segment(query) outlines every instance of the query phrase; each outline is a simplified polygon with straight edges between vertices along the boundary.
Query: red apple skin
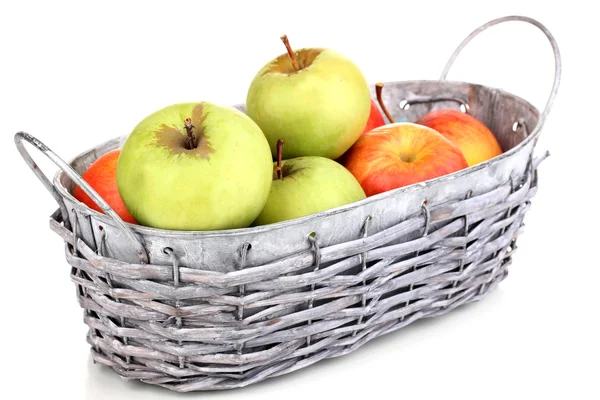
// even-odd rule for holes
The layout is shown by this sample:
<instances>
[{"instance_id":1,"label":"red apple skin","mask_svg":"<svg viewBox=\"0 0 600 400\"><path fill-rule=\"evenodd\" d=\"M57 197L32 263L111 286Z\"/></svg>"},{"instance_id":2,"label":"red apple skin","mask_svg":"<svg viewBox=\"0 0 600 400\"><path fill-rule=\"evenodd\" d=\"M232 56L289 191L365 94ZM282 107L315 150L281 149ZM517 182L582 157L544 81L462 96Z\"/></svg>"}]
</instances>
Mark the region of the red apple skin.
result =
<instances>
[{"instance_id":1,"label":"red apple skin","mask_svg":"<svg viewBox=\"0 0 600 400\"><path fill-rule=\"evenodd\" d=\"M130 214L125 206L118 190L116 179L116 170L118 158L120 154L120 149L116 149L106 153L93 162L87 170L82 174L82 178L106 201L122 220L134 224L138 223ZM102 213L104 213L102 209L77 185L72 193L74 197L92 209Z\"/></svg>"},{"instance_id":2,"label":"red apple skin","mask_svg":"<svg viewBox=\"0 0 600 400\"><path fill-rule=\"evenodd\" d=\"M360 137L347 154L344 165L356 178L368 197L384 192L456 172L467 167L467 163L461 151L445 137L431 128L408 122L383 125L371 131Z\"/></svg>"},{"instance_id":3,"label":"red apple skin","mask_svg":"<svg viewBox=\"0 0 600 400\"><path fill-rule=\"evenodd\" d=\"M429 127L439 132L447 138L461 150L469 166L475 165L502 154L502 149L493 133L480 121L474 117L461 111L453 109L438 109L430 112L421 117L416 123Z\"/></svg>"},{"instance_id":4,"label":"red apple skin","mask_svg":"<svg viewBox=\"0 0 600 400\"><path fill-rule=\"evenodd\" d=\"M370 114L367 122L362 134L363 135L378 127L385 125L385 121L374 100L372 98L371 103ZM334 160L343 165L346 155L348 152L347 150L343 155Z\"/></svg>"},{"instance_id":5,"label":"red apple skin","mask_svg":"<svg viewBox=\"0 0 600 400\"><path fill-rule=\"evenodd\" d=\"M385 121L374 100L371 98L371 105L369 118L363 132L363 135L371 130L381 126L385 125Z\"/></svg>"}]
</instances>

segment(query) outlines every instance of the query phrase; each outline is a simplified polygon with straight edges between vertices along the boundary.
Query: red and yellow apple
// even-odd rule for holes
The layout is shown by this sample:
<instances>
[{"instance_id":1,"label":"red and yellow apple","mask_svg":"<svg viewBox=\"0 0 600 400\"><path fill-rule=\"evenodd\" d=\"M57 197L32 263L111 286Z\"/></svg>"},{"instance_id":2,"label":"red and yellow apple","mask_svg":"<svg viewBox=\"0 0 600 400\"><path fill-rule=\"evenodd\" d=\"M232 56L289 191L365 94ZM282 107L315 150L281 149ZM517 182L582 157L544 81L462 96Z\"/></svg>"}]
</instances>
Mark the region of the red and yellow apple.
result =
<instances>
[{"instance_id":1,"label":"red and yellow apple","mask_svg":"<svg viewBox=\"0 0 600 400\"><path fill-rule=\"evenodd\" d=\"M461 151L449 140L433 129L414 123L402 122L389 124L379 127L361 136L348 152L345 159L344 166L355 176L368 197L387 191L435 178L455 172L467 167L467 163Z\"/></svg>"},{"instance_id":2,"label":"red and yellow apple","mask_svg":"<svg viewBox=\"0 0 600 400\"><path fill-rule=\"evenodd\" d=\"M363 135L378 127L385 125L385 122L382 115L377 106L374 100L371 100L371 105L369 117L366 125L363 131L362 135ZM346 151L345 153L334 161L339 162L337 163L343 164L347 153Z\"/></svg>"},{"instance_id":3,"label":"red and yellow apple","mask_svg":"<svg viewBox=\"0 0 600 400\"><path fill-rule=\"evenodd\" d=\"M137 222L131 215L127 209L121 197L117 186L116 175L116 169L120 153L120 149L115 149L106 153L93 162L86 171L82 174L82 178L105 200L123 221L136 224ZM102 209L86 194L80 186L76 186L73 192L73 196L78 200L85 204L90 208L104 214Z\"/></svg>"},{"instance_id":4,"label":"red and yellow apple","mask_svg":"<svg viewBox=\"0 0 600 400\"><path fill-rule=\"evenodd\" d=\"M440 109L429 112L422 117L415 123L429 127L439 132L457 146L462 152L469 166L475 165L490 159L501 154L502 150L496 138L490 130L480 121L473 116L456 109Z\"/></svg>"},{"instance_id":5,"label":"red and yellow apple","mask_svg":"<svg viewBox=\"0 0 600 400\"><path fill-rule=\"evenodd\" d=\"M385 121L374 100L372 98L371 102L369 118L368 117L367 123L363 131L363 135L364 134L378 127L385 125Z\"/></svg>"}]
</instances>

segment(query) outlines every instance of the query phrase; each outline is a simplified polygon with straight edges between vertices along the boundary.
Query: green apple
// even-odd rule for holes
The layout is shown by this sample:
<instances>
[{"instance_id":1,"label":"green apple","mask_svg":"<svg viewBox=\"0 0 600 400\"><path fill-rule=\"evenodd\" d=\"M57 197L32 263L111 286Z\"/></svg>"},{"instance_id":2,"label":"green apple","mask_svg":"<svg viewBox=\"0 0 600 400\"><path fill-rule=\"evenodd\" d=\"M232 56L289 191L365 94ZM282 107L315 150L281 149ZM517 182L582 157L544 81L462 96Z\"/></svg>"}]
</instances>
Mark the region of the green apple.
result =
<instances>
[{"instance_id":1,"label":"green apple","mask_svg":"<svg viewBox=\"0 0 600 400\"><path fill-rule=\"evenodd\" d=\"M288 49L288 54L282 54L262 67L255 76L247 92L246 105L246 112L261 128L269 142L273 156L275 157L277 140L282 139L286 142L286 154L288 159L303 156L319 156L336 159L351 147L361 135L369 118L371 101L368 85L360 69L348 58L330 49L309 48L292 51L286 37L281 37Z\"/></svg>"},{"instance_id":2,"label":"green apple","mask_svg":"<svg viewBox=\"0 0 600 400\"><path fill-rule=\"evenodd\" d=\"M208 102L172 104L146 117L133 129L123 146L117 165L117 185L122 198L128 210L141 225L157 228L176 230L215 230L248 227L261 211L268 197L272 182L272 158L269 146L260 128L247 116L234 108L216 105Z\"/></svg>"},{"instance_id":3,"label":"green apple","mask_svg":"<svg viewBox=\"0 0 600 400\"><path fill-rule=\"evenodd\" d=\"M276 163L273 164L273 182L268 199L262 211L252 225L264 225L294 219L345 205L366 198L365 194L361 186L352 174L340 164L328 158L317 156L309 156L283 160L280 164L280 174Z\"/></svg>"}]
</instances>

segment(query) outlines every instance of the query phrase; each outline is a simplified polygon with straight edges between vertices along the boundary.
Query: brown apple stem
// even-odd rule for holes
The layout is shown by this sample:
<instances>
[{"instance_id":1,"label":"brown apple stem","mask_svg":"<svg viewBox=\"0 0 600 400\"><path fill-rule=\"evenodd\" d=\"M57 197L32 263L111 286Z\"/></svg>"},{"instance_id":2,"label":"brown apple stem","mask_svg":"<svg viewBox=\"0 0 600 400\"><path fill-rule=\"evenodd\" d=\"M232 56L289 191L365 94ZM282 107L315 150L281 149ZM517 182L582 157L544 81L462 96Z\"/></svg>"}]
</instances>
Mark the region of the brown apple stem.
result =
<instances>
[{"instance_id":1,"label":"brown apple stem","mask_svg":"<svg viewBox=\"0 0 600 400\"><path fill-rule=\"evenodd\" d=\"M189 151L190 150L197 148L196 136L194 135L193 130L195 127L192 123L191 119L186 117L185 122L185 128L187 132L186 143L186 147Z\"/></svg>"},{"instance_id":2,"label":"brown apple stem","mask_svg":"<svg viewBox=\"0 0 600 400\"><path fill-rule=\"evenodd\" d=\"M390 122L391 123L395 123L395 121L387 109L383 101L382 97L383 83L377 83L375 86L376 90L376 94L378 102L381 108Z\"/></svg>"},{"instance_id":3,"label":"brown apple stem","mask_svg":"<svg viewBox=\"0 0 600 400\"><path fill-rule=\"evenodd\" d=\"M286 34L280 37L280 38L284 44L287 50L287 51L292 63L292 65L295 71L299 71L300 69L299 65L294 52L291 47Z\"/></svg>"},{"instance_id":4,"label":"brown apple stem","mask_svg":"<svg viewBox=\"0 0 600 400\"><path fill-rule=\"evenodd\" d=\"M277 179L281 179L283 178L282 165L282 156L284 141L280 139L277 142L277 156L276 173Z\"/></svg>"}]
</instances>

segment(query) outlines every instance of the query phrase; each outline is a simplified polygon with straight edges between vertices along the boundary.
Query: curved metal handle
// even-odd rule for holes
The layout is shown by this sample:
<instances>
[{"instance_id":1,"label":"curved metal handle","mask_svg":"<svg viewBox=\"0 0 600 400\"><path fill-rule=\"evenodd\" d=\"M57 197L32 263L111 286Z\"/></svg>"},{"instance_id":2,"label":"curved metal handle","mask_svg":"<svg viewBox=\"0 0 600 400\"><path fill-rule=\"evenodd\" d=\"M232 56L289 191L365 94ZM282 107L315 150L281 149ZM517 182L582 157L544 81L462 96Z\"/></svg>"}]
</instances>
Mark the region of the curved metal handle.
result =
<instances>
[{"instance_id":1,"label":"curved metal handle","mask_svg":"<svg viewBox=\"0 0 600 400\"><path fill-rule=\"evenodd\" d=\"M472 32L456 49L447 63L441 75L440 80L442 81L446 80L447 75L455 60L464 47L477 35L488 28L501 23L511 21L517 21L529 23L540 29L548 39L553 50L555 62L555 71L553 84L551 92L544 109L540 115L537 124L531 135L538 135L549 113L556 96L560 83L561 74L562 68L560 52L556 41L553 36L547 28L535 19L523 16L506 16L491 21L481 26Z\"/></svg>"},{"instance_id":2,"label":"curved metal handle","mask_svg":"<svg viewBox=\"0 0 600 400\"><path fill-rule=\"evenodd\" d=\"M43 143L36 138L29 134L24 132L16 132L14 139L17 149L27 164L46 188L53 196L59 205L62 216L66 224L69 221L67 209L62 198L54 186L33 160L28 152L24 147L23 140L27 141L46 156L90 196L96 203L115 223L126 235L132 242L142 264L148 264L148 256L145 248L139 239L119 216L93 188L68 164L58 156Z\"/></svg>"}]
</instances>

